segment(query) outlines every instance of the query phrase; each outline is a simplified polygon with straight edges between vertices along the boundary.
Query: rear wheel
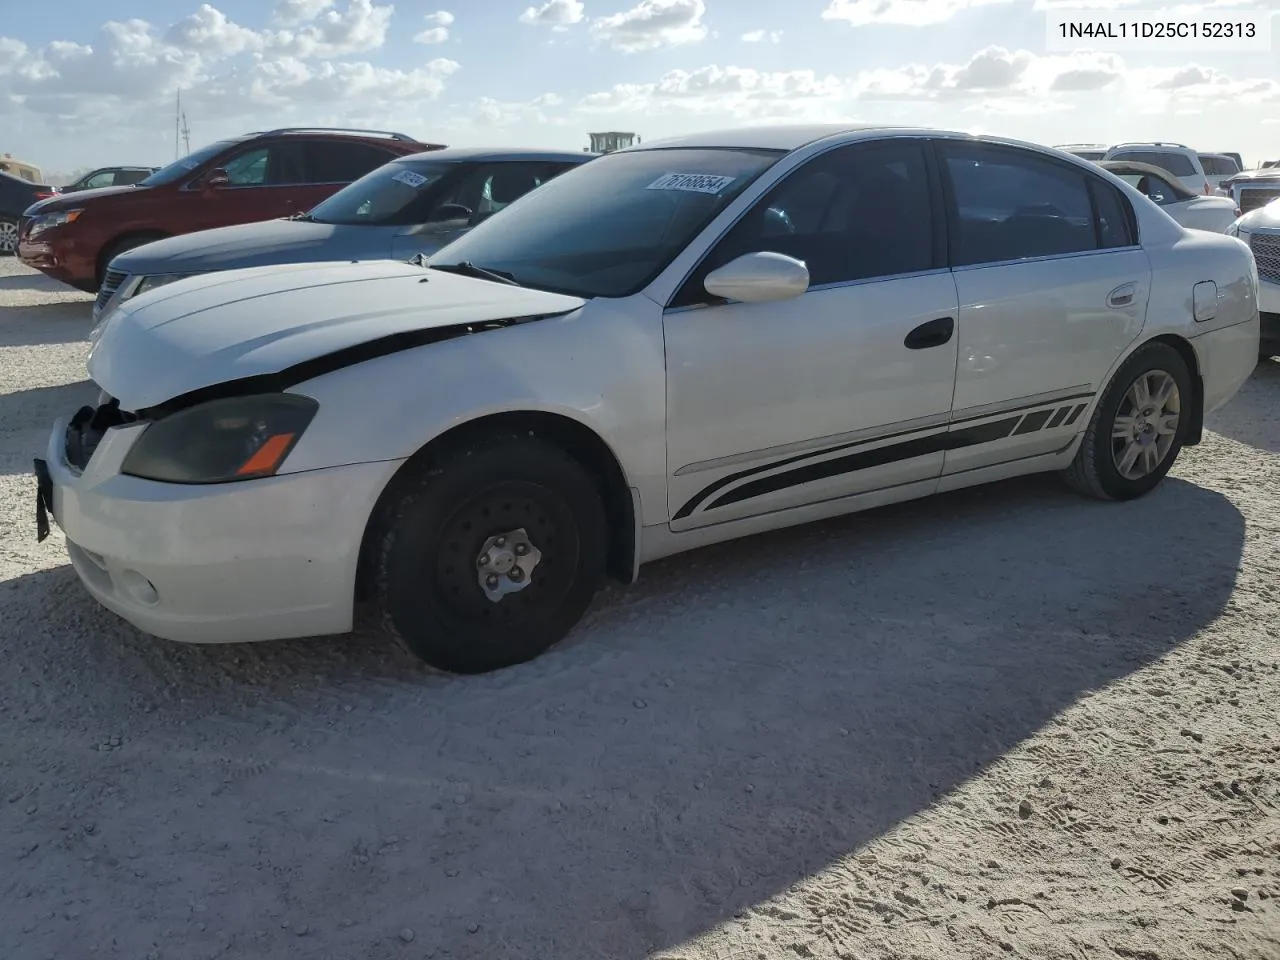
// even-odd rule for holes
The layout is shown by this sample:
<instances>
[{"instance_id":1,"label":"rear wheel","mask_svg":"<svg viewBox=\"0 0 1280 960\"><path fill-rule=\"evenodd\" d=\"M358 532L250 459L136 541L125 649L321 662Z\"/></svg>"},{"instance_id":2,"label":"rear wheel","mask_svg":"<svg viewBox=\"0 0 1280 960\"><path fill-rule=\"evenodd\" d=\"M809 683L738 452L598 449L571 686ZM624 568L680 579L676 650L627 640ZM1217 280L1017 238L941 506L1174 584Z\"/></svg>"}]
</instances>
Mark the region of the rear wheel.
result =
<instances>
[{"instance_id":1,"label":"rear wheel","mask_svg":"<svg viewBox=\"0 0 1280 960\"><path fill-rule=\"evenodd\" d=\"M7 218L0 218L0 255L15 255L18 245L18 221Z\"/></svg>"},{"instance_id":2,"label":"rear wheel","mask_svg":"<svg viewBox=\"0 0 1280 960\"><path fill-rule=\"evenodd\" d=\"M1142 496L1158 485L1171 468L1185 440L1191 424L1193 395L1191 376L1181 355L1166 343L1151 343L1137 350L1120 368L1097 404L1075 458L1066 472L1066 480L1079 492L1098 499L1127 500Z\"/></svg>"},{"instance_id":3,"label":"rear wheel","mask_svg":"<svg viewBox=\"0 0 1280 960\"><path fill-rule=\"evenodd\" d=\"M437 669L466 675L487 672L531 660L558 642L579 620L603 582L607 542L606 517L596 485L582 467L559 448L526 436L501 436L446 456L402 486L383 510L376 547L374 590L385 628L411 652Z\"/></svg>"}]
</instances>

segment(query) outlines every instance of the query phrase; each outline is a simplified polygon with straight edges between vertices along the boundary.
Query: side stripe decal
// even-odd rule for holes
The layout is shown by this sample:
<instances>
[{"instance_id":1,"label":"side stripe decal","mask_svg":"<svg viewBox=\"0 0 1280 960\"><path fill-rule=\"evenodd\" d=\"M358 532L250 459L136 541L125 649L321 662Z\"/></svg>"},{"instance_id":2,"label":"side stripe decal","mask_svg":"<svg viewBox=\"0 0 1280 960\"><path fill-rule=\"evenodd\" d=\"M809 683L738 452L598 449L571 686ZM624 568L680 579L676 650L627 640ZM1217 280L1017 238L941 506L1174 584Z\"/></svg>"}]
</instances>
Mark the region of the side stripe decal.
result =
<instances>
[{"instance_id":1,"label":"side stripe decal","mask_svg":"<svg viewBox=\"0 0 1280 960\"><path fill-rule=\"evenodd\" d=\"M1014 415L960 429L922 428L813 451L735 473L711 483L682 506L672 520L686 518L726 487L746 478L828 454L848 449L852 451L846 455L814 463L810 462L782 472L761 477L722 494L705 508L711 510L741 502L791 487L913 458L989 443L1010 437L1073 424L1088 404L1068 404L1060 407L1036 410L1025 414L1015 411ZM910 438L871 449L854 449L902 437ZM925 430L936 431L923 436L916 436Z\"/></svg>"}]
</instances>

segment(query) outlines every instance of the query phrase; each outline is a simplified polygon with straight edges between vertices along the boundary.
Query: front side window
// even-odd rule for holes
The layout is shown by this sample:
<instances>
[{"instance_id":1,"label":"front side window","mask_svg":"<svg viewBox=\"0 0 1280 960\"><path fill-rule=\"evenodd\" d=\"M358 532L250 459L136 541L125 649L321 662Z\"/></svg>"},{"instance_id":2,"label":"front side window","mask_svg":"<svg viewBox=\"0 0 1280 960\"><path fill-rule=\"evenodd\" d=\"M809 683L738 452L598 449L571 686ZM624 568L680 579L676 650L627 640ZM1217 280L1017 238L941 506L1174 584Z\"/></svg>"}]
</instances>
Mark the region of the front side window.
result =
<instances>
[{"instance_id":1,"label":"front side window","mask_svg":"<svg viewBox=\"0 0 1280 960\"><path fill-rule=\"evenodd\" d=\"M766 251L784 254L807 264L811 287L914 273L942 265L936 258L926 147L917 141L906 139L836 148L809 161L791 173L736 224L688 280L671 305L680 306L709 300L702 286L706 274L743 254Z\"/></svg>"},{"instance_id":2,"label":"front side window","mask_svg":"<svg viewBox=\"0 0 1280 960\"><path fill-rule=\"evenodd\" d=\"M159 186L177 181L190 174L204 164L232 146L237 141L225 140L212 143L170 164L151 174L141 181L142 186Z\"/></svg>"},{"instance_id":3,"label":"front side window","mask_svg":"<svg viewBox=\"0 0 1280 960\"><path fill-rule=\"evenodd\" d=\"M947 143L943 145L944 175L949 184L949 218L953 267L1086 252L1100 247L1085 171L1026 151L975 144Z\"/></svg>"},{"instance_id":4,"label":"front side window","mask_svg":"<svg viewBox=\"0 0 1280 960\"><path fill-rule=\"evenodd\" d=\"M263 147L244 152L227 162L224 168L231 186L257 186L266 183L268 170L269 148Z\"/></svg>"},{"instance_id":5,"label":"front side window","mask_svg":"<svg viewBox=\"0 0 1280 960\"><path fill-rule=\"evenodd\" d=\"M728 204L781 157L786 151L708 148L666 148L620 152L597 158L550 180L499 217L489 219L433 255L432 264L452 265L464 262L511 275L519 284L586 297L622 297L635 294L649 284Z\"/></svg>"},{"instance_id":6,"label":"front side window","mask_svg":"<svg viewBox=\"0 0 1280 960\"><path fill-rule=\"evenodd\" d=\"M109 171L104 171L91 176L85 181L84 186L87 189L91 189L116 185L113 172Z\"/></svg>"}]
</instances>

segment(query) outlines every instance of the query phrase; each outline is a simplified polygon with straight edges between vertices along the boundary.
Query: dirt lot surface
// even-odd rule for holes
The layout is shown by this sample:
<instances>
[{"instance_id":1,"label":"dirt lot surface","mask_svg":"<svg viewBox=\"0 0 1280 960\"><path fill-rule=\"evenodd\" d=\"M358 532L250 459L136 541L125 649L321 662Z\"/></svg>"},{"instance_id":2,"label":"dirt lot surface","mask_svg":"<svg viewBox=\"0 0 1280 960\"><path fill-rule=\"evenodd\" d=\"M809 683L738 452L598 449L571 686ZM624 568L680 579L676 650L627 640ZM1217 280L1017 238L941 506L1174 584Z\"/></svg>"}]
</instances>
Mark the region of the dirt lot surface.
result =
<instances>
[{"instance_id":1,"label":"dirt lot surface","mask_svg":"<svg viewBox=\"0 0 1280 960\"><path fill-rule=\"evenodd\" d=\"M606 594L570 640L537 662L487 677L457 680L429 674L374 634L244 646L186 647L140 635L90 601L67 564L61 534L36 544L31 458L42 450L49 422L92 396L84 371L90 300L0 260L0 956L7 960L58 958L458 958L564 960L787 958L1280 958L1280 623L1277 619L1280 364L1265 363L1155 495L1125 506L1082 502L1049 478L1009 483L710 549L645 568L640 585Z\"/></svg>"}]
</instances>

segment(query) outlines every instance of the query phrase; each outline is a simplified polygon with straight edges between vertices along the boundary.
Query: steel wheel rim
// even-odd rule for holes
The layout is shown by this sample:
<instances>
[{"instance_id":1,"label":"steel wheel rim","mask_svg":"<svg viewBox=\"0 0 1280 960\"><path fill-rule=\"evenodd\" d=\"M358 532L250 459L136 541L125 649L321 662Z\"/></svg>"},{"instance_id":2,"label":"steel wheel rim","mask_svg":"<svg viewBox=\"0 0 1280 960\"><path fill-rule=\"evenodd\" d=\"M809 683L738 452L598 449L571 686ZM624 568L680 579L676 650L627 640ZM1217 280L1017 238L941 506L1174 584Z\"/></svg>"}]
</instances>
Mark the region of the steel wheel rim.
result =
<instances>
[{"instance_id":1,"label":"steel wheel rim","mask_svg":"<svg viewBox=\"0 0 1280 960\"><path fill-rule=\"evenodd\" d=\"M578 560L576 531L559 529L553 516L557 511L547 499L545 489L520 484L481 493L460 506L444 524L438 554L432 567L436 600L453 616L465 622L503 623L544 616L556 608L572 586L572 574ZM527 553L512 552L510 571L503 562L502 577L509 579L512 570L525 572L520 581L505 585L497 597L484 588L489 566L503 548L498 546L497 540L509 541L502 546L527 545Z\"/></svg>"},{"instance_id":2,"label":"steel wheel rim","mask_svg":"<svg viewBox=\"0 0 1280 960\"><path fill-rule=\"evenodd\" d=\"M0 224L0 251L11 253L16 251L18 239L18 227L16 223L3 220Z\"/></svg>"},{"instance_id":3,"label":"steel wheel rim","mask_svg":"<svg viewBox=\"0 0 1280 960\"><path fill-rule=\"evenodd\" d=\"M1181 416L1181 396L1176 380L1164 370L1149 370L1138 376L1124 393L1114 419L1111 432L1113 462L1119 474L1126 480L1136 481L1151 475L1165 463L1177 437Z\"/></svg>"}]
</instances>

